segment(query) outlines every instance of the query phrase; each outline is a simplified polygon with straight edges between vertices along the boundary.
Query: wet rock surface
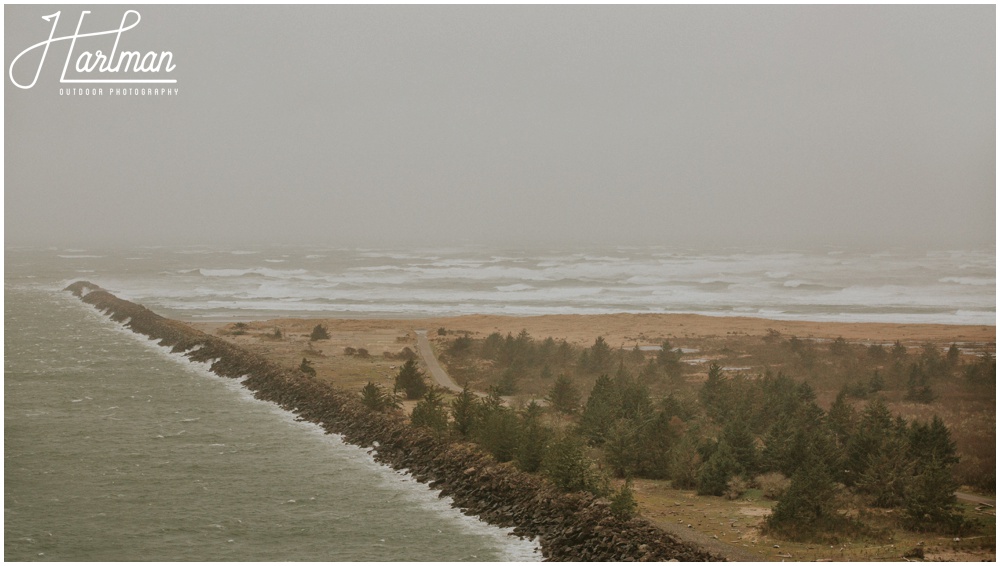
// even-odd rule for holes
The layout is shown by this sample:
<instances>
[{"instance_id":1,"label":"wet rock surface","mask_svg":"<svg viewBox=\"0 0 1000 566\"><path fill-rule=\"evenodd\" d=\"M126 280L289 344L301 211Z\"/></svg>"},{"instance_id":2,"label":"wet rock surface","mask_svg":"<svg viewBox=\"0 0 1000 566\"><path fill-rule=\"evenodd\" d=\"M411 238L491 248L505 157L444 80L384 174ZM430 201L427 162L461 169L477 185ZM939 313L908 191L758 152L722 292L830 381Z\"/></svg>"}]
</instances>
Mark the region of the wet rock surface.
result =
<instances>
[{"instance_id":1,"label":"wet rock surface","mask_svg":"<svg viewBox=\"0 0 1000 566\"><path fill-rule=\"evenodd\" d=\"M500 464L471 444L437 436L426 429L410 427L403 416L370 411L361 404L359 395L319 381L294 369L281 367L262 356L159 315L138 304L121 299L91 283L79 280L65 289L120 323L195 361L211 362L211 371L223 377L246 378L242 383L259 399L271 401L355 445L370 448L376 460L397 469L406 469L414 478L451 497L456 507L493 525L512 528L516 535L539 540L544 559L555 561L716 561L724 559L671 536L641 518L622 520L612 515L605 501L586 493L562 493L540 476L523 472L509 464Z\"/></svg>"}]
</instances>

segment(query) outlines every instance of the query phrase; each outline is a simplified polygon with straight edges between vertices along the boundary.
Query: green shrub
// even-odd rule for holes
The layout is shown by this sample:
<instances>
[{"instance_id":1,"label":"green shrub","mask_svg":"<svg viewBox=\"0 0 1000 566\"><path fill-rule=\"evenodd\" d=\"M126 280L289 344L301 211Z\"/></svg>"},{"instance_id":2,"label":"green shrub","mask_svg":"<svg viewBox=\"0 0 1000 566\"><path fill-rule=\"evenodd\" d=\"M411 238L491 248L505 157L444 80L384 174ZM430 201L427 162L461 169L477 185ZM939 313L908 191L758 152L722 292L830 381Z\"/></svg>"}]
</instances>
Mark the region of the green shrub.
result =
<instances>
[{"instance_id":1,"label":"green shrub","mask_svg":"<svg viewBox=\"0 0 1000 566\"><path fill-rule=\"evenodd\" d=\"M618 518L624 520L630 519L636 515L638 510L638 505L634 496L634 492L631 479L627 479L620 489L612 495L611 500L610 511Z\"/></svg>"},{"instance_id":2,"label":"green shrub","mask_svg":"<svg viewBox=\"0 0 1000 566\"><path fill-rule=\"evenodd\" d=\"M330 336L326 328L321 324L317 324L313 329L310 335L310 341L327 340L331 337Z\"/></svg>"},{"instance_id":3,"label":"green shrub","mask_svg":"<svg viewBox=\"0 0 1000 566\"><path fill-rule=\"evenodd\" d=\"M303 358L298 369L303 373L314 377L317 373L311 362L307 359Z\"/></svg>"}]
</instances>

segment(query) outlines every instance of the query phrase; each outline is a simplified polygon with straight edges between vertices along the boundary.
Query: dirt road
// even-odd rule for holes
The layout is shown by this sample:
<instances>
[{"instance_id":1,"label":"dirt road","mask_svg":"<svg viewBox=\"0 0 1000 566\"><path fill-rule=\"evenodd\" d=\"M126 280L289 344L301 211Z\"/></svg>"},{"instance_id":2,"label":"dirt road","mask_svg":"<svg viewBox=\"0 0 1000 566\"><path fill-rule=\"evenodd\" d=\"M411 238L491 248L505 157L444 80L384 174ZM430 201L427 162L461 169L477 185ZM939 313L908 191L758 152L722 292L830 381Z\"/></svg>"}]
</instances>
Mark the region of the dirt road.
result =
<instances>
[{"instance_id":1,"label":"dirt road","mask_svg":"<svg viewBox=\"0 0 1000 566\"><path fill-rule=\"evenodd\" d=\"M996 503L994 498L990 498L967 493L955 491L955 494L958 499L967 501L982 505L984 504L995 508Z\"/></svg>"},{"instance_id":2,"label":"dirt road","mask_svg":"<svg viewBox=\"0 0 1000 566\"><path fill-rule=\"evenodd\" d=\"M427 338L427 330L415 330L417 337L418 352L424 361L431 375L435 382L444 387L456 392L461 392L463 388L456 384L439 364Z\"/></svg>"}]
</instances>

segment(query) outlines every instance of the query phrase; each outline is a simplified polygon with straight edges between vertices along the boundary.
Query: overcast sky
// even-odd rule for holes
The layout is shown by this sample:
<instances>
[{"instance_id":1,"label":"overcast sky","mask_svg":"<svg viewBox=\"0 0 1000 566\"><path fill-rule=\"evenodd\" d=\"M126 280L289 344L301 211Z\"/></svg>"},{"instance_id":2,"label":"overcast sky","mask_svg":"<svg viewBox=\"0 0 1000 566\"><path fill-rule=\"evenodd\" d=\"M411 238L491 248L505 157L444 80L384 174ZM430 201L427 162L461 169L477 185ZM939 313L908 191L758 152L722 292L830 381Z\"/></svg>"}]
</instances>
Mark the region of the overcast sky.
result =
<instances>
[{"instance_id":1,"label":"overcast sky","mask_svg":"<svg viewBox=\"0 0 1000 566\"><path fill-rule=\"evenodd\" d=\"M67 40L52 45L35 87L19 90L7 76L13 57L48 37L52 25L40 18L60 8L5 6L5 238L8 245L67 245L302 243L349 245L482 243L742 245L788 247L822 245L951 248L994 244L996 184L995 5L972 6L697 6L587 7L482 6L138 7L142 23L121 35L119 49L172 51L177 97L59 96L59 76L69 48ZM83 8L91 10L80 32L116 29L126 6L64 6L55 36L72 34ZM75 50L110 50L114 36L81 40ZM30 81L40 50L14 70Z\"/></svg>"}]
</instances>

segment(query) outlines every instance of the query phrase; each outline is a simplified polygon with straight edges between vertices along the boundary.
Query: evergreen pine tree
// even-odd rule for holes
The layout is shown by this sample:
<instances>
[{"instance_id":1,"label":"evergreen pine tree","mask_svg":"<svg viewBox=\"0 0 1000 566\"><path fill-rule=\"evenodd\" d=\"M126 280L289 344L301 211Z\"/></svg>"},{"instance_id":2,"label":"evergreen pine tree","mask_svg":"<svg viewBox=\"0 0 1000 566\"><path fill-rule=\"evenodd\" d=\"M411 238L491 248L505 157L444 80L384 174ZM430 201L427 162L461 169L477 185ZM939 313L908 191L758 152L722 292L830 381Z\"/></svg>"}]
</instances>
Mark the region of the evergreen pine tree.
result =
<instances>
[{"instance_id":1,"label":"evergreen pine tree","mask_svg":"<svg viewBox=\"0 0 1000 566\"><path fill-rule=\"evenodd\" d=\"M890 420L890 424L882 430L872 431L872 435L878 441L873 444L874 450L866 454L861 471L855 482L855 487L858 492L870 496L872 506L886 508L899 506L905 500L905 491L915 471L915 462L909 455L908 429L904 420L900 418ZM860 428L855 437L863 434Z\"/></svg>"},{"instance_id":2,"label":"evergreen pine tree","mask_svg":"<svg viewBox=\"0 0 1000 566\"><path fill-rule=\"evenodd\" d=\"M867 353L870 359L876 362L880 362L884 360L888 355L884 347L880 344L871 344L867 349Z\"/></svg>"},{"instance_id":3,"label":"evergreen pine tree","mask_svg":"<svg viewBox=\"0 0 1000 566\"><path fill-rule=\"evenodd\" d=\"M517 391L517 369L514 367L510 367L503 371L497 384L497 388L501 395L514 395Z\"/></svg>"},{"instance_id":4,"label":"evergreen pine tree","mask_svg":"<svg viewBox=\"0 0 1000 566\"><path fill-rule=\"evenodd\" d=\"M829 426L834 434L839 446L846 446L848 440L854 432L856 414L853 407L847 401L847 394L845 390L841 390L833 404L832 404L828 413L828 418Z\"/></svg>"},{"instance_id":5,"label":"evergreen pine tree","mask_svg":"<svg viewBox=\"0 0 1000 566\"><path fill-rule=\"evenodd\" d=\"M746 478L752 478L757 473L759 464L759 457L755 438L749 427L747 418L737 417L728 422L723 428L722 437L731 449L736 465L737 473Z\"/></svg>"},{"instance_id":6,"label":"evergreen pine tree","mask_svg":"<svg viewBox=\"0 0 1000 566\"><path fill-rule=\"evenodd\" d=\"M956 464L959 460L955 443L951 438L950 432L944 422L935 414L930 423L915 422L910 425L909 434L909 455L920 467L921 463L935 461L942 465L949 466Z\"/></svg>"},{"instance_id":7,"label":"evergreen pine tree","mask_svg":"<svg viewBox=\"0 0 1000 566\"><path fill-rule=\"evenodd\" d=\"M564 491L587 491L599 496L608 493L607 481L594 470L591 461L585 456L585 446L582 439L569 433L561 433L551 442L543 460L542 471L556 486Z\"/></svg>"},{"instance_id":8,"label":"evergreen pine tree","mask_svg":"<svg viewBox=\"0 0 1000 566\"><path fill-rule=\"evenodd\" d=\"M675 379L680 376L683 366L681 360L682 353L680 349L672 350L669 341L664 340L660 350L657 354L657 363L671 379Z\"/></svg>"},{"instance_id":9,"label":"evergreen pine tree","mask_svg":"<svg viewBox=\"0 0 1000 566\"><path fill-rule=\"evenodd\" d=\"M606 374L602 374L596 381L588 399L580 419L579 428L584 437L594 444L601 444L611 426L621 413L621 401L620 392L611 379Z\"/></svg>"},{"instance_id":10,"label":"evergreen pine tree","mask_svg":"<svg viewBox=\"0 0 1000 566\"><path fill-rule=\"evenodd\" d=\"M672 447L669 457L668 475L671 480L672 486L676 489L692 489L698 486L698 472L702 462L694 440L697 431L690 431L686 434L682 435Z\"/></svg>"},{"instance_id":11,"label":"evergreen pine tree","mask_svg":"<svg viewBox=\"0 0 1000 566\"><path fill-rule=\"evenodd\" d=\"M782 416L770 426L764 436L764 446L761 452L761 470L765 472L779 472L788 477L796 471L799 464L792 458L795 432L791 424L791 416Z\"/></svg>"},{"instance_id":12,"label":"evergreen pine tree","mask_svg":"<svg viewBox=\"0 0 1000 566\"><path fill-rule=\"evenodd\" d=\"M573 347L564 339L559 342L555 355L557 361L561 364L567 364L572 360L573 354Z\"/></svg>"},{"instance_id":13,"label":"evergreen pine tree","mask_svg":"<svg viewBox=\"0 0 1000 566\"><path fill-rule=\"evenodd\" d=\"M647 385L655 383L661 378L661 370L660 368L654 359L650 359L643 367L640 371L638 378L639 382Z\"/></svg>"},{"instance_id":14,"label":"evergreen pine tree","mask_svg":"<svg viewBox=\"0 0 1000 566\"><path fill-rule=\"evenodd\" d=\"M885 386L884 380L881 375L877 369L874 371L870 381L869 382L869 393L875 393L879 392L883 390Z\"/></svg>"},{"instance_id":15,"label":"evergreen pine tree","mask_svg":"<svg viewBox=\"0 0 1000 566\"><path fill-rule=\"evenodd\" d=\"M667 478L669 473L670 459L673 448L683 430L683 422L675 416L667 414L660 409L651 419L643 421L637 432L636 445L636 467L635 476L657 479Z\"/></svg>"},{"instance_id":16,"label":"evergreen pine tree","mask_svg":"<svg viewBox=\"0 0 1000 566\"><path fill-rule=\"evenodd\" d=\"M986 384L995 387L996 383L996 364L992 354L988 352L984 352L979 357L977 361L965 367L964 373L967 380L972 383Z\"/></svg>"},{"instance_id":17,"label":"evergreen pine tree","mask_svg":"<svg viewBox=\"0 0 1000 566\"><path fill-rule=\"evenodd\" d=\"M653 404L648 387L633 379L622 363L616 375L614 383L618 389L620 406L619 415L624 418L631 419L647 419L651 417L653 412Z\"/></svg>"},{"instance_id":18,"label":"evergreen pine tree","mask_svg":"<svg viewBox=\"0 0 1000 566\"><path fill-rule=\"evenodd\" d=\"M765 430L780 418L794 414L800 403L796 395L796 385L792 379L780 372L776 376L767 371L759 384L762 391L762 399L761 406L767 408L763 413L761 430Z\"/></svg>"},{"instance_id":19,"label":"evergreen pine tree","mask_svg":"<svg viewBox=\"0 0 1000 566\"><path fill-rule=\"evenodd\" d=\"M380 410L382 405L381 396L378 386L370 381L362 388L362 403L368 408L372 410Z\"/></svg>"},{"instance_id":20,"label":"evergreen pine tree","mask_svg":"<svg viewBox=\"0 0 1000 566\"><path fill-rule=\"evenodd\" d=\"M946 360L948 367L953 368L957 366L960 360L961 353L956 343L952 343L946 355Z\"/></svg>"},{"instance_id":21,"label":"evergreen pine tree","mask_svg":"<svg viewBox=\"0 0 1000 566\"><path fill-rule=\"evenodd\" d=\"M883 450L888 443L892 432L892 416L882 399L876 398L868 403L863 410L854 435L849 438L846 450L846 457L844 479L845 483L850 486L856 484L869 464L869 459Z\"/></svg>"},{"instance_id":22,"label":"evergreen pine tree","mask_svg":"<svg viewBox=\"0 0 1000 566\"><path fill-rule=\"evenodd\" d=\"M455 431L463 438L469 438L472 433L475 426L478 413L478 405L476 395L469 388L467 383L462 391L451 402L451 407L452 425Z\"/></svg>"},{"instance_id":23,"label":"evergreen pine tree","mask_svg":"<svg viewBox=\"0 0 1000 566\"><path fill-rule=\"evenodd\" d=\"M908 429L908 453L913 475L908 480L904 488L904 523L910 528L917 530L942 530L948 532L957 532L964 526L964 520L958 508L954 493L958 487L952 475L953 466L959 462L955 444L952 440L948 428L936 414L930 423L913 422Z\"/></svg>"},{"instance_id":24,"label":"evergreen pine tree","mask_svg":"<svg viewBox=\"0 0 1000 566\"><path fill-rule=\"evenodd\" d=\"M806 381L801 381L796 387L796 392L799 402L809 403L816 401L816 396L815 389Z\"/></svg>"},{"instance_id":25,"label":"evergreen pine tree","mask_svg":"<svg viewBox=\"0 0 1000 566\"><path fill-rule=\"evenodd\" d=\"M800 404L793 417L792 424L792 440L789 453L788 477L791 477L810 458L814 458L820 461L830 470L842 470L842 455L836 444L835 438L826 421L824 412L812 401Z\"/></svg>"},{"instance_id":26,"label":"evergreen pine tree","mask_svg":"<svg viewBox=\"0 0 1000 566\"><path fill-rule=\"evenodd\" d=\"M429 428L436 431L442 432L446 430L448 426L448 417L443 400L440 393L435 389L428 389L421 400L415 405L411 415L411 423L415 426L420 426Z\"/></svg>"},{"instance_id":27,"label":"evergreen pine tree","mask_svg":"<svg viewBox=\"0 0 1000 566\"><path fill-rule=\"evenodd\" d=\"M789 487L779 499L766 523L768 529L794 540L809 540L820 537L831 523L836 522L842 518L837 516L837 490L831 474L820 458L812 454L792 477Z\"/></svg>"},{"instance_id":28,"label":"evergreen pine tree","mask_svg":"<svg viewBox=\"0 0 1000 566\"><path fill-rule=\"evenodd\" d=\"M640 449L638 442L639 431L635 422L625 419L619 419L612 424L607 434L604 446L604 459L611 468L613 474L618 477L626 477L637 473L639 467Z\"/></svg>"},{"instance_id":29,"label":"evergreen pine tree","mask_svg":"<svg viewBox=\"0 0 1000 566\"><path fill-rule=\"evenodd\" d=\"M402 390L408 399L420 399L429 388L425 382L425 374L417 367L416 363L413 359L409 359L400 368L395 378L395 386L397 390Z\"/></svg>"},{"instance_id":30,"label":"evergreen pine tree","mask_svg":"<svg viewBox=\"0 0 1000 566\"><path fill-rule=\"evenodd\" d=\"M541 421L542 407L532 400L525 408L521 415L520 434L515 451L515 460L519 468L528 472L535 472L540 469L545 455L547 444L551 436L551 432Z\"/></svg>"},{"instance_id":31,"label":"evergreen pine tree","mask_svg":"<svg viewBox=\"0 0 1000 566\"><path fill-rule=\"evenodd\" d=\"M721 496L726 489L727 483L732 476L740 474L739 465L734 456L732 449L724 438L718 444L714 452L702 467L698 476L698 495L714 495Z\"/></svg>"},{"instance_id":32,"label":"evergreen pine tree","mask_svg":"<svg viewBox=\"0 0 1000 566\"><path fill-rule=\"evenodd\" d=\"M539 359L547 365L551 363L556 353L556 341L550 336L542 341L538 348L537 354Z\"/></svg>"},{"instance_id":33,"label":"evergreen pine tree","mask_svg":"<svg viewBox=\"0 0 1000 566\"><path fill-rule=\"evenodd\" d=\"M604 338L600 336L596 338L594 345L590 347L589 365L588 370L595 373L606 371L610 368L613 360L612 352L610 347L607 343Z\"/></svg>"},{"instance_id":34,"label":"evergreen pine tree","mask_svg":"<svg viewBox=\"0 0 1000 566\"><path fill-rule=\"evenodd\" d=\"M631 478L628 478L619 490L614 493L611 499L610 511L619 519L626 520L635 516L638 510L638 505L634 496L634 492Z\"/></svg>"},{"instance_id":35,"label":"evergreen pine tree","mask_svg":"<svg viewBox=\"0 0 1000 566\"><path fill-rule=\"evenodd\" d=\"M703 385L698 394L699 400L706 411L712 418L718 421L725 421L725 417L728 413L729 391L728 382L722 375L721 367L714 363L710 365L707 381Z\"/></svg>"},{"instance_id":36,"label":"evergreen pine tree","mask_svg":"<svg viewBox=\"0 0 1000 566\"><path fill-rule=\"evenodd\" d=\"M958 486L952 477L950 465L933 458L924 464L920 472L907 485L903 510L903 522L907 528L919 531L941 531L959 534L965 522L962 514L958 507L955 491Z\"/></svg>"},{"instance_id":37,"label":"evergreen pine tree","mask_svg":"<svg viewBox=\"0 0 1000 566\"><path fill-rule=\"evenodd\" d=\"M395 397L386 391L380 386L369 381L362 389L362 403L371 410L382 411L399 408L399 404Z\"/></svg>"},{"instance_id":38,"label":"evergreen pine tree","mask_svg":"<svg viewBox=\"0 0 1000 566\"><path fill-rule=\"evenodd\" d=\"M562 372L554 383L548 394L547 399L552 407L557 411L566 414L573 414L579 410L580 400L580 393L574 382Z\"/></svg>"},{"instance_id":39,"label":"evergreen pine tree","mask_svg":"<svg viewBox=\"0 0 1000 566\"><path fill-rule=\"evenodd\" d=\"M550 366L546 363L542 368L540 372L540 377L543 381L547 381L551 379L553 375Z\"/></svg>"},{"instance_id":40,"label":"evergreen pine tree","mask_svg":"<svg viewBox=\"0 0 1000 566\"><path fill-rule=\"evenodd\" d=\"M645 356L643 352L637 342L631 351L630 350L629 359L630 363L637 365L641 364L645 361Z\"/></svg>"},{"instance_id":41,"label":"evergreen pine tree","mask_svg":"<svg viewBox=\"0 0 1000 566\"><path fill-rule=\"evenodd\" d=\"M506 462L513 459L518 445L520 430L520 423L517 415L508 407L492 403L487 399L480 407L479 417L474 432L474 439L499 462Z\"/></svg>"}]
</instances>

